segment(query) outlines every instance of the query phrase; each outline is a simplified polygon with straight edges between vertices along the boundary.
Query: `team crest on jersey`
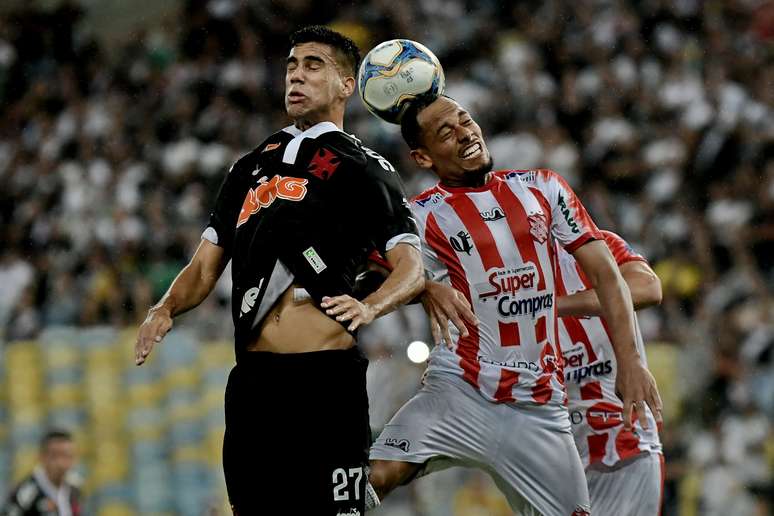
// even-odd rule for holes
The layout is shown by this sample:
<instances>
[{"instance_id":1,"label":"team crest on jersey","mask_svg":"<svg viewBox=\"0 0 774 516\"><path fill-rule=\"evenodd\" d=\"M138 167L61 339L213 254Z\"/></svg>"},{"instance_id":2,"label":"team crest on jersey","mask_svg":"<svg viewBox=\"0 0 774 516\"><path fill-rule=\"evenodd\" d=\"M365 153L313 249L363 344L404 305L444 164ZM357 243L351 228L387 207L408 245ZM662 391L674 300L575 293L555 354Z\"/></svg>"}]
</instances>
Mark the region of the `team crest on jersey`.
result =
<instances>
[{"instance_id":1,"label":"team crest on jersey","mask_svg":"<svg viewBox=\"0 0 774 516\"><path fill-rule=\"evenodd\" d=\"M546 219L544 213L536 213L528 216L528 220L530 225L530 233L535 241L541 244L546 242L548 236L548 232Z\"/></svg>"},{"instance_id":2,"label":"team crest on jersey","mask_svg":"<svg viewBox=\"0 0 774 516\"><path fill-rule=\"evenodd\" d=\"M326 148L321 148L315 155L310 162L308 166L308 171L316 177L322 180L330 179L337 169L341 162L340 158L333 152Z\"/></svg>"},{"instance_id":3,"label":"team crest on jersey","mask_svg":"<svg viewBox=\"0 0 774 516\"><path fill-rule=\"evenodd\" d=\"M463 230L458 232L456 236L449 237L449 241L453 249L459 253L463 252L470 256L472 251L474 247L471 243L471 237L469 233Z\"/></svg>"},{"instance_id":4,"label":"team crest on jersey","mask_svg":"<svg viewBox=\"0 0 774 516\"><path fill-rule=\"evenodd\" d=\"M269 206L278 198L293 201L301 201L305 196L307 192L306 184L309 180L292 177L285 177L276 175L267 181L266 177L259 178L259 183L255 188L248 190L239 215L236 226L238 228L261 209Z\"/></svg>"}]
</instances>

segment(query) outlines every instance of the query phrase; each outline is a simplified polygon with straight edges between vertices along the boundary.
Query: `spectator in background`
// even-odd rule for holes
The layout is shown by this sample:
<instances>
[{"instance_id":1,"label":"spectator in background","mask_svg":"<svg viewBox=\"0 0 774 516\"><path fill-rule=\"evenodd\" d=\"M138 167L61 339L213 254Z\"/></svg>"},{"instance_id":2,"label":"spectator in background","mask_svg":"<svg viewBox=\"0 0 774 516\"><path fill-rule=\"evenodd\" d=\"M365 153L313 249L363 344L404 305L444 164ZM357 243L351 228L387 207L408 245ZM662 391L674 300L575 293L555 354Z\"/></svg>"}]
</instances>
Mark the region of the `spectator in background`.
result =
<instances>
[{"instance_id":1,"label":"spectator in background","mask_svg":"<svg viewBox=\"0 0 774 516\"><path fill-rule=\"evenodd\" d=\"M41 441L40 448L39 465L11 493L0 511L1 516L81 516L80 491L73 479L71 472L76 460L75 444L70 433L63 430L56 429L47 431Z\"/></svg>"}]
</instances>

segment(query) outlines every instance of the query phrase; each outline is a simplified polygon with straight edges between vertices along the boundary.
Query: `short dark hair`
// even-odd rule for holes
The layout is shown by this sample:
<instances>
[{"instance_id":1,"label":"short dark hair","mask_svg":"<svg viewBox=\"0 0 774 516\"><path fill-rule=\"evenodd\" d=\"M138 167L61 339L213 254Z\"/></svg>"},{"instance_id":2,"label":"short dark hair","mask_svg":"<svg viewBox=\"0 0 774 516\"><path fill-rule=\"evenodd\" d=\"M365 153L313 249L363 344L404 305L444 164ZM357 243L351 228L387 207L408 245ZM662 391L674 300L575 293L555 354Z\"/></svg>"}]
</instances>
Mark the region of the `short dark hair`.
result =
<instances>
[{"instance_id":1,"label":"short dark hair","mask_svg":"<svg viewBox=\"0 0 774 516\"><path fill-rule=\"evenodd\" d=\"M337 51L340 65L344 66L347 70L352 72L354 78L357 74L358 68L360 64L361 56L358 48L354 41L340 33L321 25L311 25L300 29L293 33L290 38L291 47L304 43L313 42L326 44L332 47Z\"/></svg>"},{"instance_id":2,"label":"short dark hair","mask_svg":"<svg viewBox=\"0 0 774 516\"><path fill-rule=\"evenodd\" d=\"M422 130L418 123L418 115L427 107L440 97L436 96L424 95L416 98L410 101L409 105L404 112L401 119L401 134L411 150L419 148L422 144Z\"/></svg>"},{"instance_id":3,"label":"short dark hair","mask_svg":"<svg viewBox=\"0 0 774 516\"><path fill-rule=\"evenodd\" d=\"M40 441L40 448L42 451L46 449L49 444L53 441L58 440L64 440L71 441L73 440L72 435L69 431L59 428L55 428L47 431L43 436Z\"/></svg>"}]
</instances>

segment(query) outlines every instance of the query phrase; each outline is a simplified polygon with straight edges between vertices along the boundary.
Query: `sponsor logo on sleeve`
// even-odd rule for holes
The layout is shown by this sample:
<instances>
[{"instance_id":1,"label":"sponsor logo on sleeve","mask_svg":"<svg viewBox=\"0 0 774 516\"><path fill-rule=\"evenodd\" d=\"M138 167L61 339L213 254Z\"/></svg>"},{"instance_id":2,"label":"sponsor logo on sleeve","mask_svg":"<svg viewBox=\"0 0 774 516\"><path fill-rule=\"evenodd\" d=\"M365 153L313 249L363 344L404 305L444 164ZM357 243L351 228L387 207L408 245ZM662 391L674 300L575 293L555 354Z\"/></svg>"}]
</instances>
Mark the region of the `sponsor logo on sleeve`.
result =
<instances>
[{"instance_id":1,"label":"sponsor logo on sleeve","mask_svg":"<svg viewBox=\"0 0 774 516\"><path fill-rule=\"evenodd\" d=\"M560 210L573 233L580 234L580 230L576 222L573 217L570 209L567 205L562 193L560 193L558 197L558 203Z\"/></svg>"},{"instance_id":2,"label":"sponsor logo on sleeve","mask_svg":"<svg viewBox=\"0 0 774 516\"><path fill-rule=\"evenodd\" d=\"M261 151L262 153L271 151L276 149L280 147L282 145L279 143L273 143L266 145L266 147Z\"/></svg>"}]
</instances>

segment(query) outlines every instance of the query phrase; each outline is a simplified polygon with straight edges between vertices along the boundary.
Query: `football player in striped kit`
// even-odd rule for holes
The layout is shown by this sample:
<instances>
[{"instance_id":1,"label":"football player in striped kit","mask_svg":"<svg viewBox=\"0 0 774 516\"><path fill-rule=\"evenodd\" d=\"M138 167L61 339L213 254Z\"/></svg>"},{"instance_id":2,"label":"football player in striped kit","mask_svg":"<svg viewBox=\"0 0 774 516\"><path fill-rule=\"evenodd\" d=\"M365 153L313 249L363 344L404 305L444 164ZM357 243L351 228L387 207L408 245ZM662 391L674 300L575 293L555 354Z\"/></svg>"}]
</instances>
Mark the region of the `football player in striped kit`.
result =
<instances>
[{"instance_id":1,"label":"football player in striped kit","mask_svg":"<svg viewBox=\"0 0 774 516\"><path fill-rule=\"evenodd\" d=\"M573 434L585 468L592 508L597 515L657 516L660 511L663 487L664 462L656 419L651 411L646 408L646 425L634 420L632 430L624 428L621 403L615 392L617 362L607 328L602 318L596 293L575 259L563 249L559 249L559 269L557 273L557 311L559 315L559 340L564 360L564 369ZM608 231L601 232L629 288L635 310L658 304L662 298L660 281L643 257L635 252L620 236ZM642 337L635 318L635 334L637 350L647 368Z\"/></svg>"},{"instance_id":2,"label":"football player in striped kit","mask_svg":"<svg viewBox=\"0 0 774 516\"><path fill-rule=\"evenodd\" d=\"M492 171L492 161L478 126L467 111L449 97L414 102L402 119L402 133L418 166L437 173L440 183L413 199L412 210L419 226L430 293L436 281L454 287L478 319L447 331L446 345L437 345L432 352L423 388L397 412L372 447L370 481L380 498L415 477L455 465L479 467L489 473L517 513L570 516L589 514L589 498L582 464L571 433L558 338L558 320L555 312L557 255L559 245L574 256L597 291L603 314L609 325L619 370L616 386L623 397L626 426L630 427L633 408L644 422L646 403L659 412L660 402L655 381L639 359L635 342L630 294L600 233L573 192L560 176L549 170L519 171Z\"/></svg>"}]
</instances>

